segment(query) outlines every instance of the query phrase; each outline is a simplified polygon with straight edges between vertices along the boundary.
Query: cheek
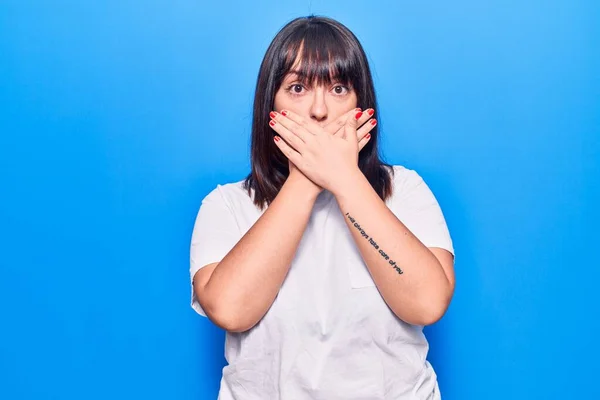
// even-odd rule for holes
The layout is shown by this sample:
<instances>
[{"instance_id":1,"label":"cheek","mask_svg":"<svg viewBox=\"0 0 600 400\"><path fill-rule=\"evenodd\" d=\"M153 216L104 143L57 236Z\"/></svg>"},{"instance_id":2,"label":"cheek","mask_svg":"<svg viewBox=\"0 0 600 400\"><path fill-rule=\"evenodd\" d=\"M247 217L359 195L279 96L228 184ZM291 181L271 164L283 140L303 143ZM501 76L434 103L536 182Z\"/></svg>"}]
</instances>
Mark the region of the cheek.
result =
<instances>
[{"instance_id":1,"label":"cheek","mask_svg":"<svg viewBox=\"0 0 600 400\"><path fill-rule=\"evenodd\" d=\"M358 103L356 93L355 95L354 91L350 97L348 107L350 109L358 107Z\"/></svg>"},{"instance_id":2,"label":"cheek","mask_svg":"<svg viewBox=\"0 0 600 400\"><path fill-rule=\"evenodd\" d=\"M338 99L337 102L331 102L336 105L335 106L336 109L331 111L340 115L345 113L353 109L358 107L357 99L356 95L352 95L350 96L349 96L344 99Z\"/></svg>"},{"instance_id":3,"label":"cheek","mask_svg":"<svg viewBox=\"0 0 600 400\"><path fill-rule=\"evenodd\" d=\"M332 108L335 107L335 109L341 113L345 112L358 107L357 97L355 93L350 94L345 96L339 96L331 95L330 103Z\"/></svg>"},{"instance_id":4,"label":"cheek","mask_svg":"<svg viewBox=\"0 0 600 400\"><path fill-rule=\"evenodd\" d=\"M283 90L276 92L274 100L274 108L276 111L280 111L284 109L290 110L298 114L302 114L305 109L311 105L304 104L310 101L309 96L299 96L296 98L292 97Z\"/></svg>"},{"instance_id":5,"label":"cheek","mask_svg":"<svg viewBox=\"0 0 600 400\"><path fill-rule=\"evenodd\" d=\"M281 90L276 93L274 100L274 110L279 111L280 111L287 108L288 102L286 99L285 93Z\"/></svg>"}]
</instances>

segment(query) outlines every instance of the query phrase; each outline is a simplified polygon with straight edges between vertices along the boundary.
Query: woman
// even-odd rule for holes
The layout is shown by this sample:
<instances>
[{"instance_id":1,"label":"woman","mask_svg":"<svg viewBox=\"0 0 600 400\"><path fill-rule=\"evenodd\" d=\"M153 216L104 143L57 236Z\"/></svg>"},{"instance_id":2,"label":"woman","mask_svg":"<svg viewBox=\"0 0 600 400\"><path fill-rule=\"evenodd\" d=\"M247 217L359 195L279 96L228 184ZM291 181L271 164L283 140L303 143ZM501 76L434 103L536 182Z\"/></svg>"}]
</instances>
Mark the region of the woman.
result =
<instances>
[{"instance_id":1,"label":"woman","mask_svg":"<svg viewBox=\"0 0 600 400\"><path fill-rule=\"evenodd\" d=\"M429 345L422 332L423 326L439 320L448 307L454 290L453 247L444 217L433 194L415 171L398 165L387 165L378 158L375 92L366 56L356 37L345 26L329 18L311 16L293 20L278 33L268 49L260 68L255 95L251 150L252 171L244 180L215 187L203 200L195 222L191 246L192 308L227 331L225 354L228 364L223 370L219 400L390 399L440 399L436 375L426 357Z\"/></svg>"}]
</instances>

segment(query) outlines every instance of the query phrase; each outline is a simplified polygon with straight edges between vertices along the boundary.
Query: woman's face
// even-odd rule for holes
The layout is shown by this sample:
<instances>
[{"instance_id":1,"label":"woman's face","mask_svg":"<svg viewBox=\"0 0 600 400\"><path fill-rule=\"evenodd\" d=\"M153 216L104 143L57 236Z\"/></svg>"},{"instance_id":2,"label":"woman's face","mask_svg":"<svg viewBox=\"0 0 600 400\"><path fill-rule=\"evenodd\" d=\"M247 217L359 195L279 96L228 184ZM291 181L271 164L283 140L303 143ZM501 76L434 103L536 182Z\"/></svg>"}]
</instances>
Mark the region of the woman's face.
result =
<instances>
[{"instance_id":1,"label":"woman's face","mask_svg":"<svg viewBox=\"0 0 600 400\"><path fill-rule=\"evenodd\" d=\"M357 107L357 96L353 89L334 81L330 85L325 84L317 85L316 80L313 87L305 87L300 78L294 71L293 67L291 72L287 74L275 95L274 107L276 111L289 110L305 118L309 118L317 123L321 126L325 126L345 113Z\"/></svg>"}]
</instances>

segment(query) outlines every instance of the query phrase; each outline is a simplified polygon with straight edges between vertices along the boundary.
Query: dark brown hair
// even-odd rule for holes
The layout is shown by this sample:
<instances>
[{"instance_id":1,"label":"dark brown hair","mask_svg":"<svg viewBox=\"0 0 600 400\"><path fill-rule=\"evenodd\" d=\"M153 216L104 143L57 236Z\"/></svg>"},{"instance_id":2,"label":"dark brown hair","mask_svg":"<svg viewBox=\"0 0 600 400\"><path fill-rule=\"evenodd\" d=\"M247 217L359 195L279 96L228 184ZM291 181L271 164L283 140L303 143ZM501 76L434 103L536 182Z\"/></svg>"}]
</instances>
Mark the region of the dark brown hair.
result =
<instances>
[{"instance_id":1,"label":"dark brown hair","mask_svg":"<svg viewBox=\"0 0 600 400\"><path fill-rule=\"evenodd\" d=\"M254 189L254 204L261 209L273 201L289 175L288 161L273 141L274 131L268 126L269 112L273 110L275 95L287 74L291 69L302 47L300 69L301 75L308 86L312 86L313 82L331 84L332 77L342 84L352 86L357 96L357 106L363 109L372 108L377 109L374 87L370 70L364 50L355 35L342 24L330 18L312 15L294 19L284 26L277 34L268 48L260 66L254 100L251 145L251 173L245 178L244 187L250 196ZM364 148L360 151L358 163L360 169L383 201L392 193L391 179L393 172L391 165L381 161L378 152L378 128L382 125L378 116L378 124L371 132L371 138Z\"/></svg>"}]
</instances>

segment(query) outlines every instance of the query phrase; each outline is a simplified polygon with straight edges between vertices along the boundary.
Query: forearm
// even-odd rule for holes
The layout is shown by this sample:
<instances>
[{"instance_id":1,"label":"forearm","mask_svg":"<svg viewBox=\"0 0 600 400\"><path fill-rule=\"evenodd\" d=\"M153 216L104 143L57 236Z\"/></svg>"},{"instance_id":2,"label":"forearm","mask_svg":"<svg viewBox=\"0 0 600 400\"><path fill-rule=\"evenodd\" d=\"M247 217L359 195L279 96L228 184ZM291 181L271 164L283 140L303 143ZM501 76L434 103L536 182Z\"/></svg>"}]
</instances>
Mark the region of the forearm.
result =
<instances>
[{"instance_id":1,"label":"forearm","mask_svg":"<svg viewBox=\"0 0 600 400\"><path fill-rule=\"evenodd\" d=\"M212 314L217 317L229 330L244 331L255 325L265 314L273 303L287 274L309 219L317 194L304 188L302 184L288 179L276 197L264 213L217 266L213 272L204 289L204 294Z\"/></svg>"},{"instance_id":2,"label":"forearm","mask_svg":"<svg viewBox=\"0 0 600 400\"><path fill-rule=\"evenodd\" d=\"M359 169L348 174L336 187L334 194L358 248L382 296L388 305L397 316L408 323L420 325L427 325L434 322L442 316L450 302L451 292L449 282L440 263L433 253L403 224L378 196Z\"/></svg>"}]
</instances>

